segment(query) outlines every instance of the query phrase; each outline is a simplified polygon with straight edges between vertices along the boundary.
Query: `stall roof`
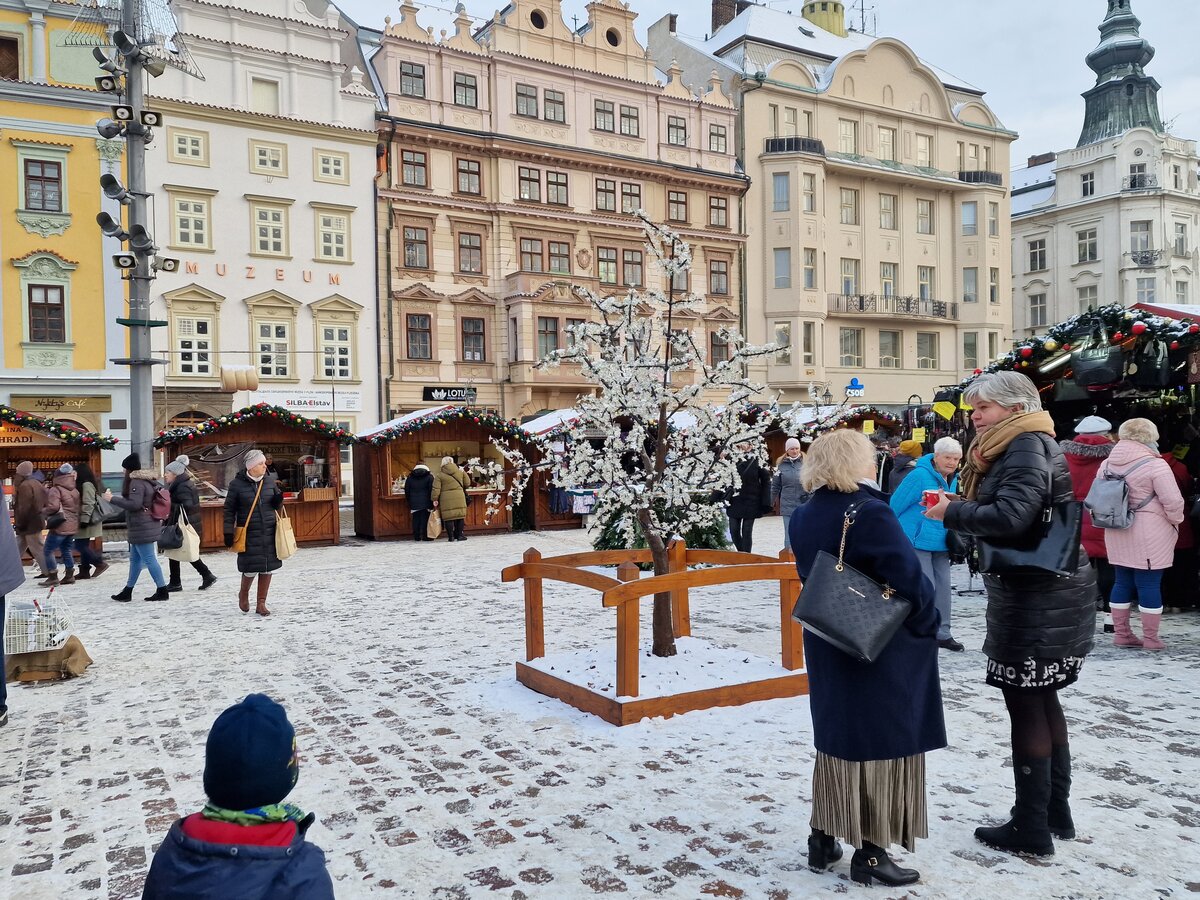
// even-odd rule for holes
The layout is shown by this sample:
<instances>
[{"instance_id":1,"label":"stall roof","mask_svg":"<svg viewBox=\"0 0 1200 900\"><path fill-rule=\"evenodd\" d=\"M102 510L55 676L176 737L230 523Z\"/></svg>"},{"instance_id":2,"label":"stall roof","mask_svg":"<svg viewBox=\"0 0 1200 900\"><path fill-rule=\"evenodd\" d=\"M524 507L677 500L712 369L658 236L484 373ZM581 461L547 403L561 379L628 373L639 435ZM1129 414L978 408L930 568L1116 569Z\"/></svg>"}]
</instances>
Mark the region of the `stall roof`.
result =
<instances>
[{"instance_id":1,"label":"stall roof","mask_svg":"<svg viewBox=\"0 0 1200 900\"><path fill-rule=\"evenodd\" d=\"M520 425L520 427L535 437L539 437L573 424L579 420L579 413L573 408L569 408L546 413Z\"/></svg>"},{"instance_id":2,"label":"stall roof","mask_svg":"<svg viewBox=\"0 0 1200 900\"><path fill-rule=\"evenodd\" d=\"M1146 311L1153 314L1173 319L1189 319L1200 320L1200 306L1194 305L1165 305L1145 303L1137 303L1132 308Z\"/></svg>"},{"instance_id":3,"label":"stall roof","mask_svg":"<svg viewBox=\"0 0 1200 900\"><path fill-rule=\"evenodd\" d=\"M372 428L357 433L357 437L364 439L423 418L441 413L453 408L449 403L438 406L409 412L387 422L382 423Z\"/></svg>"}]
</instances>

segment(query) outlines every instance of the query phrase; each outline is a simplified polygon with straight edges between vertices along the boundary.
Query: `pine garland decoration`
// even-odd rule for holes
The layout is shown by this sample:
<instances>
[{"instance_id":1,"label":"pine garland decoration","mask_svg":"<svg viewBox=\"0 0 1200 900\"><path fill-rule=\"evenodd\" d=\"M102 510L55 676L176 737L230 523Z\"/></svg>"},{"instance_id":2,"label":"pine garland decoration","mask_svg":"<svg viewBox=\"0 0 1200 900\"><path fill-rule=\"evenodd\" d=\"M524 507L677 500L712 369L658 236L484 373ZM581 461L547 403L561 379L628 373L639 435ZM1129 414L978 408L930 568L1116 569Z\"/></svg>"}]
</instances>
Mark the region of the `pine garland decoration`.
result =
<instances>
[{"instance_id":1,"label":"pine garland decoration","mask_svg":"<svg viewBox=\"0 0 1200 900\"><path fill-rule=\"evenodd\" d=\"M95 447L104 450L113 450L120 441L111 435L104 435L94 432L79 431L55 419L42 417L5 406L0 406L0 420L31 431L45 434L71 446Z\"/></svg>"},{"instance_id":2,"label":"pine garland decoration","mask_svg":"<svg viewBox=\"0 0 1200 900\"><path fill-rule=\"evenodd\" d=\"M415 434L432 425L444 425L454 421L466 420L492 431L499 435L519 440L526 443L537 443L535 437L525 430L514 420L506 420L491 412L465 407L453 407L449 409L438 411L371 435L359 438L360 442L376 446Z\"/></svg>"},{"instance_id":3,"label":"pine garland decoration","mask_svg":"<svg viewBox=\"0 0 1200 900\"><path fill-rule=\"evenodd\" d=\"M219 417L214 417L193 426L183 426L160 431L153 442L155 448L191 441L198 437L255 419L267 419L327 439L335 440L342 445L349 445L357 442L355 436L347 430L319 419L305 417L282 407L262 402Z\"/></svg>"}]
</instances>

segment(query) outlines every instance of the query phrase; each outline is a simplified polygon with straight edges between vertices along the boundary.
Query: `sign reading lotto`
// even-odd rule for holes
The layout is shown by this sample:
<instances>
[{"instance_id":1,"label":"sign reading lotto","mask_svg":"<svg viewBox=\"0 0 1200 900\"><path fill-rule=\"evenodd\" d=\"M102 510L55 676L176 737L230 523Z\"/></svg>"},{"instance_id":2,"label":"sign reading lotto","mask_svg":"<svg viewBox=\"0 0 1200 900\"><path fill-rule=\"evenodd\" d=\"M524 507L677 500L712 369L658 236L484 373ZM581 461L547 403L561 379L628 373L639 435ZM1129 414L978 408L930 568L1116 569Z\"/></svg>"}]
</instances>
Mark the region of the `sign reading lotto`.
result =
<instances>
[{"instance_id":1,"label":"sign reading lotto","mask_svg":"<svg viewBox=\"0 0 1200 900\"><path fill-rule=\"evenodd\" d=\"M361 391L325 390L314 388L291 390L259 390L251 393L251 404L263 402L282 407L290 411L306 415L317 413L344 412L349 413L362 411L362 402Z\"/></svg>"},{"instance_id":2,"label":"sign reading lotto","mask_svg":"<svg viewBox=\"0 0 1200 900\"><path fill-rule=\"evenodd\" d=\"M477 389L473 387L441 386L425 386L423 390L423 401L431 402L458 404L465 403L472 404L476 402L477 394Z\"/></svg>"},{"instance_id":3,"label":"sign reading lotto","mask_svg":"<svg viewBox=\"0 0 1200 900\"><path fill-rule=\"evenodd\" d=\"M0 447L19 446L59 446L61 442L49 436L24 429L10 423L0 422Z\"/></svg>"}]
</instances>

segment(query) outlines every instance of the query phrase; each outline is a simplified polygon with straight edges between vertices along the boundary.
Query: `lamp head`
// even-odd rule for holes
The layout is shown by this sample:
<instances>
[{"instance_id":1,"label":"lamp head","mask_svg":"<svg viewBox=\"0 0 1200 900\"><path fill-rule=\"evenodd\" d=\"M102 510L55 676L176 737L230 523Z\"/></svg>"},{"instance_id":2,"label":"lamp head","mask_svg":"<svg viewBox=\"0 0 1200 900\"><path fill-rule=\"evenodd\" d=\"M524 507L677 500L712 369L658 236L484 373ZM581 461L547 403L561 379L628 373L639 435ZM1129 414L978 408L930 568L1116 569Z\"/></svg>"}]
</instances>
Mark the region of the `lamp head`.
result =
<instances>
[{"instance_id":1,"label":"lamp head","mask_svg":"<svg viewBox=\"0 0 1200 900\"><path fill-rule=\"evenodd\" d=\"M108 117L103 117L96 124L96 128L101 137L108 139L113 139L123 135L126 130L123 125Z\"/></svg>"}]
</instances>

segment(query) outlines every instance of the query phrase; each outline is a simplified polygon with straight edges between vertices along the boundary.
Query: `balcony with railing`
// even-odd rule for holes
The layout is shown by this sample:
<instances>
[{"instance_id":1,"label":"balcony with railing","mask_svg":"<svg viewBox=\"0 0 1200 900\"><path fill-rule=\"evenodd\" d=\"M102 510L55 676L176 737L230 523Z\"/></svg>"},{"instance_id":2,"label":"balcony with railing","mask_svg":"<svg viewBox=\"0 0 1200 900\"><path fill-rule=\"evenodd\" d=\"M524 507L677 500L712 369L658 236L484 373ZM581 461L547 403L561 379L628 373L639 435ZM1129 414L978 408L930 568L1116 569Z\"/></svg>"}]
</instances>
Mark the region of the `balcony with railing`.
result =
<instances>
[{"instance_id":1,"label":"balcony with railing","mask_svg":"<svg viewBox=\"0 0 1200 900\"><path fill-rule=\"evenodd\" d=\"M1127 254L1134 266L1141 267L1156 267L1163 251L1154 249L1143 249L1141 250L1132 250Z\"/></svg>"},{"instance_id":2,"label":"balcony with railing","mask_svg":"<svg viewBox=\"0 0 1200 900\"><path fill-rule=\"evenodd\" d=\"M862 315L901 318L921 318L957 321L959 316L958 303L910 296L871 294L829 294L828 299L828 313L852 316Z\"/></svg>"},{"instance_id":3,"label":"balcony with railing","mask_svg":"<svg viewBox=\"0 0 1200 900\"><path fill-rule=\"evenodd\" d=\"M1156 174L1142 173L1137 173L1126 176L1122 180L1121 191L1156 190L1159 188L1159 180Z\"/></svg>"},{"instance_id":4,"label":"balcony with railing","mask_svg":"<svg viewBox=\"0 0 1200 900\"><path fill-rule=\"evenodd\" d=\"M806 153L824 156L826 152L823 143L820 139L808 137L791 136L787 137L773 137L765 139L764 153L770 154L777 153Z\"/></svg>"},{"instance_id":5,"label":"balcony with railing","mask_svg":"<svg viewBox=\"0 0 1200 900\"><path fill-rule=\"evenodd\" d=\"M1003 177L1001 173L984 170L959 170L957 174L960 181L970 184L980 184L996 186L1003 186Z\"/></svg>"}]
</instances>

